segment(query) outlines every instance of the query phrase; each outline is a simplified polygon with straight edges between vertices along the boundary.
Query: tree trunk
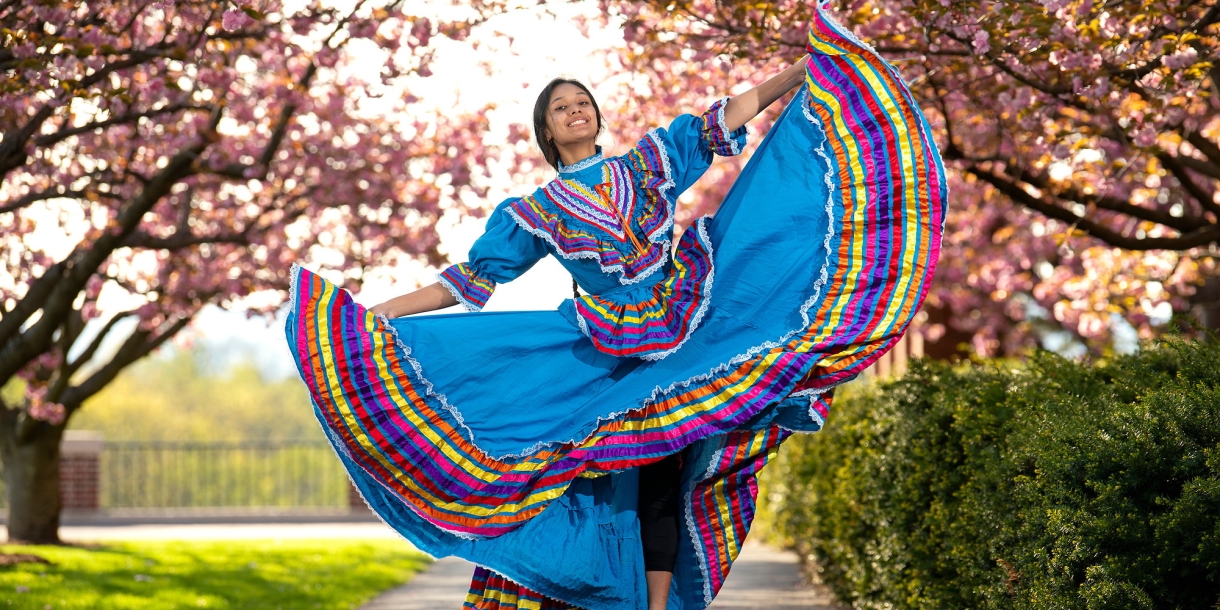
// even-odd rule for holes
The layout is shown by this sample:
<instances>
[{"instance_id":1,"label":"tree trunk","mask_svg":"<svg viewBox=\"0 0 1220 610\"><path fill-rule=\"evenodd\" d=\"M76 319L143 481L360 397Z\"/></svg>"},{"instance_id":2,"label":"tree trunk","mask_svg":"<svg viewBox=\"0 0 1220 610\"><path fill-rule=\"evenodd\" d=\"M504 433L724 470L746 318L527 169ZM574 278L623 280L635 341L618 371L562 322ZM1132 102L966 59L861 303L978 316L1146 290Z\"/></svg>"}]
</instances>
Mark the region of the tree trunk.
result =
<instances>
[{"instance_id":1,"label":"tree trunk","mask_svg":"<svg viewBox=\"0 0 1220 610\"><path fill-rule=\"evenodd\" d=\"M1191 299L1192 311L1203 328L1214 332L1220 329L1220 276L1211 276L1206 278L1203 284Z\"/></svg>"},{"instance_id":2,"label":"tree trunk","mask_svg":"<svg viewBox=\"0 0 1220 610\"><path fill-rule=\"evenodd\" d=\"M62 504L60 493L60 444L64 427L37 422L30 428L24 438L19 438L19 413L17 409L6 409L0 416L0 458L3 462L3 475L8 506L7 528L9 540L41 544L55 544L60 542L58 534Z\"/></svg>"},{"instance_id":3,"label":"tree trunk","mask_svg":"<svg viewBox=\"0 0 1220 610\"><path fill-rule=\"evenodd\" d=\"M956 361L968 358L971 352L969 347L973 337L973 333L959 330L953 327L950 322L953 312L947 307L936 307L925 303L921 310L928 313L928 319L923 323L924 327L933 324L941 324L944 328L944 334L935 342L925 339L924 350L924 356L929 359L940 361Z\"/></svg>"}]
</instances>

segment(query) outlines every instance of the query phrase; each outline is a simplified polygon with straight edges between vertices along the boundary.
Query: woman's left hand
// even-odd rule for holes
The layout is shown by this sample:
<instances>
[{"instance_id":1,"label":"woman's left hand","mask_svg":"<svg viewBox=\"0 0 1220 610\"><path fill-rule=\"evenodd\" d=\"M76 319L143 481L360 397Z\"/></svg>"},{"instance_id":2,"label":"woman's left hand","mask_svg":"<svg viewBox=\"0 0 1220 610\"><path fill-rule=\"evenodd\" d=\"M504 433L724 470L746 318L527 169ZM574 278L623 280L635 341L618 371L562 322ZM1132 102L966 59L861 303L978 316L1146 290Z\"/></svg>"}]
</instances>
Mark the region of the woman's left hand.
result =
<instances>
[{"instance_id":1,"label":"woman's left hand","mask_svg":"<svg viewBox=\"0 0 1220 610\"><path fill-rule=\"evenodd\" d=\"M438 283L434 283L413 292L399 296L370 308L369 311L378 315L384 315L388 318L395 318L445 308L458 304L457 299L444 287Z\"/></svg>"},{"instance_id":2,"label":"woman's left hand","mask_svg":"<svg viewBox=\"0 0 1220 610\"><path fill-rule=\"evenodd\" d=\"M376 315L383 315L389 318L399 317L396 313L391 301L387 301L369 308L369 311Z\"/></svg>"}]
</instances>

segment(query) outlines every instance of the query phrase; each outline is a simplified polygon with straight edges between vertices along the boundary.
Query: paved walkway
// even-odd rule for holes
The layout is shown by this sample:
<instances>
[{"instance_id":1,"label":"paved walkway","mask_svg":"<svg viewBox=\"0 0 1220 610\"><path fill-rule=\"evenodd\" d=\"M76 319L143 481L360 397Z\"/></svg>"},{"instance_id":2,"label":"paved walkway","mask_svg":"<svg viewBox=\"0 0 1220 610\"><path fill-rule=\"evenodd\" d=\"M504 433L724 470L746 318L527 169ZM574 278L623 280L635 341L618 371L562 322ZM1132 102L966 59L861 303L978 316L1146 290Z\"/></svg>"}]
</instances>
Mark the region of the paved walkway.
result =
<instances>
[{"instance_id":1,"label":"paved walkway","mask_svg":"<svg viewBox=\"0 0 1220 610\"><path fill-rule=\"evenodd\" d=\"M402 539L397 534L380 522L352 523L302 523L294 524L272 523L192 524L163 524L64 526L60 527L60 538L67 542L89 542L143 540L256 540L279 539ZM0 537L6 538L8 534L0 527Z\"/></svg>"},{"instance_id":2,"label":"paved walkway","mask_svg":"<svg viewBox=\"0 0 1220 610\"><path fill-rule=\"evenodd\" d=\"M425 571L417 575L408 583L384 593L360 608L359 610L461 610L475 565L455 557L448 557L436 561Z\"/></svg>"},{"instance_id":3,"label":"paved walkway","mask_svg":"<svg viewBox=\"0 0 1220 610\"><path fill-rule=\"evenodd\" d=\"M800 575L798 559L795 554L760 545L747 544L732 569L725 585L710 608L714 610L765 610L778 609L839 610L828 591L807 586ZM365 605L359 610L409 610L460 609L470 581L473 565L458 558L446 558L436 562L425 572L416 576L410 583L387 592Z\"/></svg>"},{"instance_id":4,"label":"paved walkway","mask_svg":"<svg viewBox=\"0 0 1220 610\"><path fill-rule=\"evenodd\" d=\"M762 545L746 544L740 557L736 560L723 588L710 608L714 610L749 610L782 609L839 610L827 588L809 586L799 572L800 567L797 555L789 551L781 551Z\"/></svg>"},{"instance_id":5,"label":"paved walkway","mask_svg":"<svg viewBox=\"0 0 1220 610\"><path fill-rule=\"evenodd\" d=\"M383 524L370 522L339 522L335 523L277 523L84 525L60 527L61 538L70 542L138 540L370 539L402 539ZM828 591L805 584L799 572L798 558L791 552L777 550L761 545L748 543L736 562L725 585L710 610L769 610L774 609L837 610ZM359 610L457 610L461 608L474 566L458 558L446 558L436 562L406 585L388 591L364 606Z\"/></svg>"}]
</instances>

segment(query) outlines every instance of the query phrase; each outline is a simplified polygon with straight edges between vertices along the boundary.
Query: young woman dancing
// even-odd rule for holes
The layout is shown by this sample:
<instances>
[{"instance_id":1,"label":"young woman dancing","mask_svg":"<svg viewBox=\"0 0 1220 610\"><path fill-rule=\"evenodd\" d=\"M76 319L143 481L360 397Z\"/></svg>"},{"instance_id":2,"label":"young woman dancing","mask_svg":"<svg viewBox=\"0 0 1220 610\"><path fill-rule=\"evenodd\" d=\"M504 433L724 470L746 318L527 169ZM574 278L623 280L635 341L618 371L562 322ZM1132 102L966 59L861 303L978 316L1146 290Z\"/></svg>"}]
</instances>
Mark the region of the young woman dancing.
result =
<instances>
[{"instance_id":1,"label":"young woman dancing","mask_svg":"<svg viewBox=\"0 0 1220 610\"><path fill-rule=\"evenodd\" d=\"M333 284L297 268L286 330L320 421L365 500L385 522L431 556L459 555L477 564L466 608L703 609L712 602L740 549L754 515L757 473L791 433L818 431L828 414L834 386L855 377L899 340L924 297L938 255L946 194L942 165L924 118L895 70L818 8L814 16L805 59L744 94L714 102L702 116L684 115L649 133L623 155L606 157L594 141L605 125L595 99L581 83L557 78L540 95L534 114L535 138L558 177L528 196L511 198L495 208L466 262L451 266L431 285L366 310ZM713 217L698 219L673 246L674 202L707 170L715 154L738 155L745 144L745 123L797 85L800 90L747 164ZM586 294L566 301L556 311L409 316L457 304L477 312L498 283L511 281L547 255L557 256Z\"/></svg>"}]
</instances>

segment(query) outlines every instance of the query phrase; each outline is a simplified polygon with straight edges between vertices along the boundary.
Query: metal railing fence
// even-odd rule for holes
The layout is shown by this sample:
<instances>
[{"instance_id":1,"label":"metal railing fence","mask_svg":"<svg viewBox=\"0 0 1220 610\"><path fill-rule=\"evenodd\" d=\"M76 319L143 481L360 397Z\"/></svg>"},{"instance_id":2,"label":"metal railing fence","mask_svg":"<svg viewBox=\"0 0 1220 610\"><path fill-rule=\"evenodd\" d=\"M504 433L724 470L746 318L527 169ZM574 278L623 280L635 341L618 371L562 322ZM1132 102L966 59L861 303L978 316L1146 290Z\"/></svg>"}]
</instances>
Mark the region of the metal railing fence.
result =
<instances>
[{"instance_id":1,"label":"metal railing fence","mask_svg":"<svg viewBox=\"0 0 1220 610\"><path fill-rule=\"evenodd\" d=\"M344 507L348 505L348 478L328 443L323 441L163 442L106 442L101 455L100 482L100 507L105 509L124 508L292 507Z\"/></svg>"}]
</instances>

